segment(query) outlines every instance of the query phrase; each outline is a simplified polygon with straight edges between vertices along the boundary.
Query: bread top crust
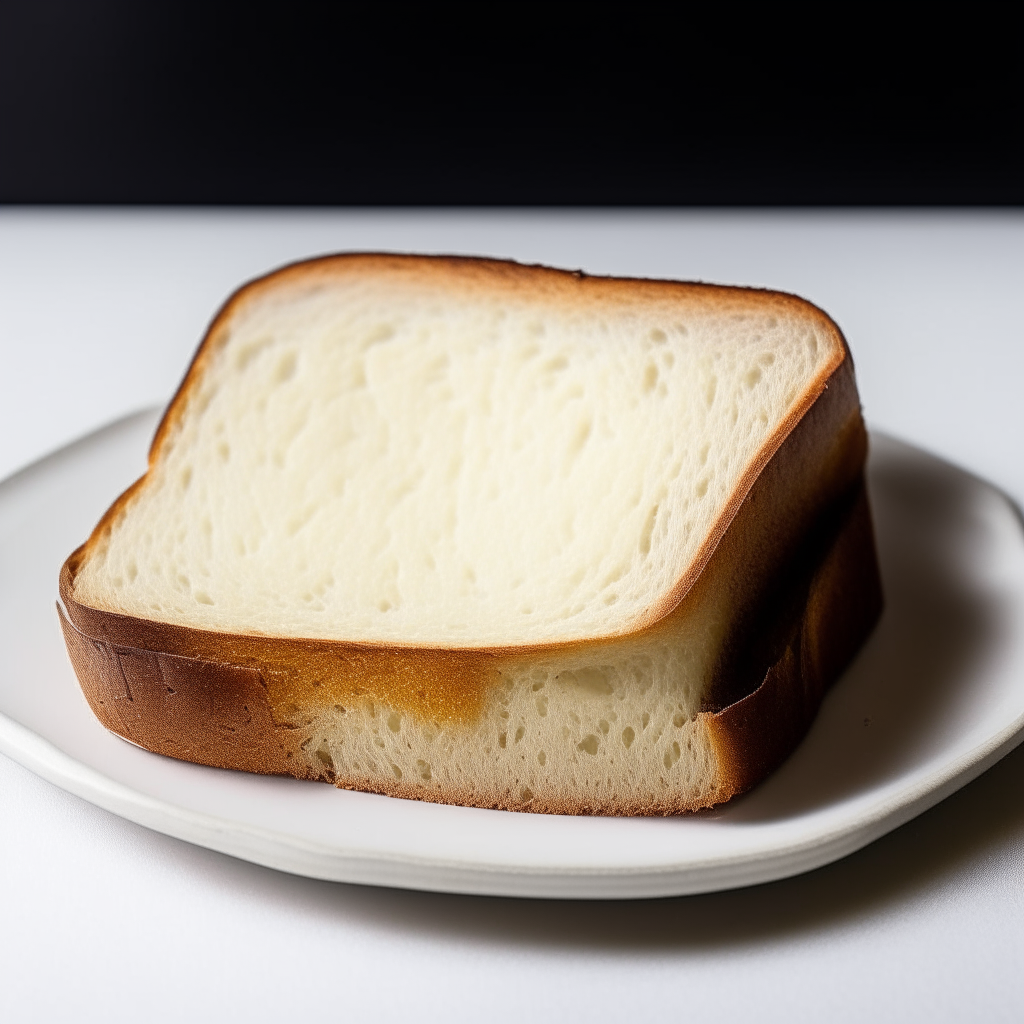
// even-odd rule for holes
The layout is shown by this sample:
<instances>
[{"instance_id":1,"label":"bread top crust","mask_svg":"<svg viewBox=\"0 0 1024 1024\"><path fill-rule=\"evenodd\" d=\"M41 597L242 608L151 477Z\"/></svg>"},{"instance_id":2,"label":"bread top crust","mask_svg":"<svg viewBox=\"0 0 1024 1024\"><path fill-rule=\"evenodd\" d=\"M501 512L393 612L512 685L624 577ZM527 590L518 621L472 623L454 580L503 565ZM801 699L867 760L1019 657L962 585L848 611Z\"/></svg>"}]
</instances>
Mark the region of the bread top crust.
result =
<instances>
[{"instance_id":1,"label":"bread top crust","mask_svg":"<svg viewBox=\"0 0 1024 1024\"><path fill-rule=\"evenodd\" d=\"M340 279L386 278L416 289L442 289L447 297L471 299L500 292L503 299L558 305L561 310L634 307L672 312L680 310L724 317L756 314L798 317L813 325L829 349L816 374L789 407L789 411L747 465L696 554L674 585L660 594L628 627L592 639L612 639L647 630L675 609L698 580L757 478L795 428L818 400L831 378L850 367L849 351L839 329L823 312L800 298L775 292L676 282L588 277L582 274L503 262L452 257L416 257L368 254L326 257L289 266L243 286L228 300L213 321L159 427L150 450L150 470L111 506L88 540L67 562L66 597L74 601L74 580L78 571L94 554L132 497L143 489L183 421L203 379L237 323L256 305L299 292L313 292ZM367 646L494 651L522 651L552 644L493 645L409 643L397 644L384 642Z\"/></svg>"}]
</instances>

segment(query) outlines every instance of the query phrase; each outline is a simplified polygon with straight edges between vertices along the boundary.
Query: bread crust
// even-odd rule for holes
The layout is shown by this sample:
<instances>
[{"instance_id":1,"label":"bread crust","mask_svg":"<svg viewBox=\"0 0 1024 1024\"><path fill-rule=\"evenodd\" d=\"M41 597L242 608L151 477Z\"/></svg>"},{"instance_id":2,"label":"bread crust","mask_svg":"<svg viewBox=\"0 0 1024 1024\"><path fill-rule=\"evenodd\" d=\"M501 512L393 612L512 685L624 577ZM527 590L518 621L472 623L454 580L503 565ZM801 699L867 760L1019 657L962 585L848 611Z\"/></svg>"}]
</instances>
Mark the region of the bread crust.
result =
<instances>
[{"instance_id":1,"label":"bread crust","mask_svg":"<svg viewBox=\"0 0 1024 1024\"><path fill-rule=\"evenodd\" d=\"M630 632L583 641L514 647L440 648L215 633L91 608L74 600L74 576L138 488L145 486L145 475L112 505L87 541L61 567L59 614L71 659L90 707L108 729L147 749L203 764L327 781L404 797L553 813L664 814L710 807L757 783L789 753L807 729L825 690L856 650L881 612L881 592L862 474L867 444L848 347L837 328L821 311L800 299L776 293L664 282L606 279L496 261L356 255L299 263L246 285L231 297L215 318L153 440L151 468L186 411L214 350L223 344L237 311L283 281L304 288L337 273L400 273L447 289L501 286L536 297L538 291L590 305L623 291L658 302L686 299L722 309L756 300L770 309L800 309L835 340L835 357L807 390L746 472L690 569ZM589 646L643 642L665 631L712 587L731 589L738 613L716 700L697 717L718 759L717 782L700 801L669 795L657 801L609 804L593 797L537 794L527 800L492 794L431 790L407 781L341 779L303 749L302 711L330 703L374 700L447 726L470 722L480 713L507 663ZM764 632L764 606L779 587L803 592L786 627L782 655L753 668L734 654L751 630ZM821 523L836 520L837 508L843 512L809 584L799 550ZM850 596L854 612L846 617L842 607Z\"/></svg>"},{"instance_id":2,"label":"bread crust","mask_svg":"<svg viewBox=\"0 0 1024 1024\"><path fill-rule=\"evenodd\" d=\"M758 689L717 712L707 714L707 726L716 751L725 799L751 789L783 762L805 736L829 687L850 663L882 614L883 597L866 488L860 487L845 515L841 528L816 569L808 587L800 616L791 626L782 654L769 666Z\"/></svg>"}]
</instances>

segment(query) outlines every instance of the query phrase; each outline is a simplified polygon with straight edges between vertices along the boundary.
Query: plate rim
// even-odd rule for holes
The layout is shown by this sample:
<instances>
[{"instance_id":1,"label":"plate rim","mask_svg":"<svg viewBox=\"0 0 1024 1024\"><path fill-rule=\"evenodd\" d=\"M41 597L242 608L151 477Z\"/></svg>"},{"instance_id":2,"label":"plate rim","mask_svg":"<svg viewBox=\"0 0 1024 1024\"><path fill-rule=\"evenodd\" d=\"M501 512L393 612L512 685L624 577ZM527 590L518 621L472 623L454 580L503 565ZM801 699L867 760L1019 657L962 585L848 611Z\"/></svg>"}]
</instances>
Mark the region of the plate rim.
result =
<instances>
[{"instance_id":1,"label":"plate rim","mask_svg":"<svg viewBox=\"0 0 1024 1024\"><path fill-rule=\"evenodd\" d=\"M812 871L853 853L926 811L975 779L1024 741L1024 714L964 755L917 778L912 785L869 802L868 813L772 849L711 858L704 862L668 863L659 866L631 867L491 864L385 851L345 849L288 833L215 816L140 792L83 763L0 711L0 751L46 781L109 812L164 835L269 868L319 880L458 894L561 899L632 899L663 898L730 890L779 880Z\"/></svg>"}]
</instances>

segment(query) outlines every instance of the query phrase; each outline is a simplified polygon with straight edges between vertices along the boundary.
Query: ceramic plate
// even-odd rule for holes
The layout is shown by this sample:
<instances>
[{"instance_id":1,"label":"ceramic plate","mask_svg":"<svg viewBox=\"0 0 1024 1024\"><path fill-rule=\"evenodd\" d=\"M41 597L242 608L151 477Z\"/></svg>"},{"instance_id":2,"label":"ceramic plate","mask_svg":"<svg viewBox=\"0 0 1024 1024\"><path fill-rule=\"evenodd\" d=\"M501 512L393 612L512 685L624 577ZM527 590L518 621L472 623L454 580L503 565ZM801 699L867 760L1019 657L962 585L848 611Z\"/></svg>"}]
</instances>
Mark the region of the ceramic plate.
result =
<instances>
[{"instance_id":1,"label":"ceramic plate","mask_svg":"<svg viewBox=\"0 0 1024 1024\"><path fill-rule=\"evenodd\" d=\"M64 449L0 484L0 621L6 654L0 667L0 750L50 781L108 810L161 832L273 868L323 879L441 891L537 897L630 898L698 893L770 881L818 867L854 851L920 813L978 775L1019 742L1024 726L1024 535L1016 509L999 491L974 477L895 439L873 434L869 476L887 603L882 621L852 666L830 692L807 739L783 766L756 790L713 813L662 819L561 817L443 806L337 790L325 785L211 769L150 754L108 733L91 717L65 654L55 608L58 569L116 495L141 472L158 413L148 412L120 421Z\"/></svg>"}]
</instances>

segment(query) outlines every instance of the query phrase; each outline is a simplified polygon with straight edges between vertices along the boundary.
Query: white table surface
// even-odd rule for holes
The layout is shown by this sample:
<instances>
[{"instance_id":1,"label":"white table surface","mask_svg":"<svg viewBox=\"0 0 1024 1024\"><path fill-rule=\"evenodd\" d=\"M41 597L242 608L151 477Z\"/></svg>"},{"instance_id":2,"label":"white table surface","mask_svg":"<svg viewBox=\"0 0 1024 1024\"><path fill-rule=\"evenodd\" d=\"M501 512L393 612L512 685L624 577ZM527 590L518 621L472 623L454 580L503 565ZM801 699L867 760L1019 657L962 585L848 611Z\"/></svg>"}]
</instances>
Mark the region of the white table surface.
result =
<instances>
[{"instance_id":1,"label":"white table surface","mask_svg":"<svg viewBox=\"0 0 1024 1024\"><path fill-rule=\"evenodd\" d=\"M537 1020L937 1021L1024 1020L1024 747L986 774L930 812L844 861L797 879L725 894L632 903L538 902L426 894L315 882L263 869L150 832L67 795L0 755L0 1020L336 1020ZM283 262L332 250L375 249L486 254L609 273L761 285L797 292L823 306L848 334L868 422L970 468L1024 503L1024 314L1024 215L1019 213L331 212L173 212L0 210L0 478L105 421L169 397L214 310L237 283Z\"/></svg>"}]
</instances>

